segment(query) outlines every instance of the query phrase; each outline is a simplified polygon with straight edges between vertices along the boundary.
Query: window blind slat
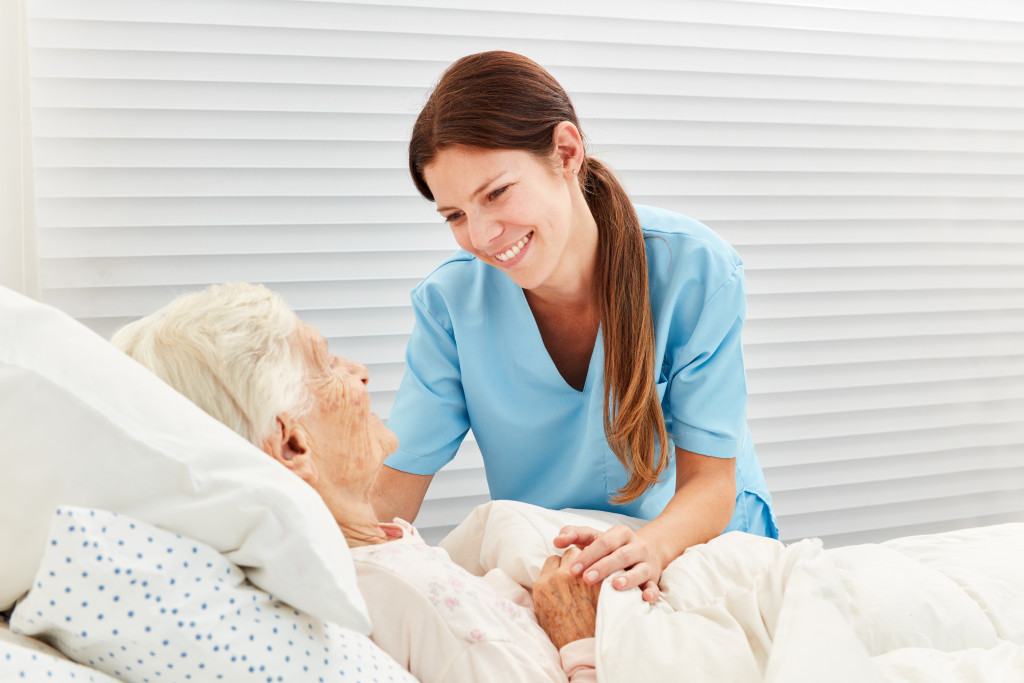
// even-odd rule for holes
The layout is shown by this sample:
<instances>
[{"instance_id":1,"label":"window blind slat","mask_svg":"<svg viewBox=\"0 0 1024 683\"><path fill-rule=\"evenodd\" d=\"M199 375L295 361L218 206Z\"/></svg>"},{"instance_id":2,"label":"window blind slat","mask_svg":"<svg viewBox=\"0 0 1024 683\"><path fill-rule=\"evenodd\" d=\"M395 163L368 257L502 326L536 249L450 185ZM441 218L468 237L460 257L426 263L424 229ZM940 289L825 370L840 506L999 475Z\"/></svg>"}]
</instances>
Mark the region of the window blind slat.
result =
<instances>
[{"instance_id":1,"label":"window blind slat","mask_svg":"<svg viewBox=\"0 0 1024 683\"><path fill-rule=\"evenodd\" d=\"M1024 8L1002 0L816 0L718 0L558 3L534 0L496 7L465 0L406 0L376 3L263 0L156 0L28 0L32 110L43 297L105 335L181 292L231 278L268 283L326 335L333 350L368 364L372 407L386 419L397 392L412 315L407 292L456 246L430 204L418 196L407 177L406 140L416 114L444 65L465 53L498 48L522 51L547 66L572 94L593 151L615 167L635 200L695 216L732 242L745 262L749 304L743 340L750 390L750 424L787 539L819 535L830 545L1024 518L1024 51ZM488 496L481 455L471 432L453 462L437 475L417 524L434 541Z\"/></svg>"}]
</instances>

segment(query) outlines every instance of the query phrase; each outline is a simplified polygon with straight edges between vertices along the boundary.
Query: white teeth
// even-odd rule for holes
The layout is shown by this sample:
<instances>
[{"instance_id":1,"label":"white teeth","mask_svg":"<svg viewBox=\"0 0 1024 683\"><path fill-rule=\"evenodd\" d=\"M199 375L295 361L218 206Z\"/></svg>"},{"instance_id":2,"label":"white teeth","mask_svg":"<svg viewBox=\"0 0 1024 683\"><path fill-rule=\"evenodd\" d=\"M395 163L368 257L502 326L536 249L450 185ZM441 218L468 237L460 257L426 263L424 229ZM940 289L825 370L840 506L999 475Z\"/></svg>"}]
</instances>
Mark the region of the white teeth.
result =
<instances>
[{"instance_id":1,"label":"white teeth","mask_svg":"<svg viewBox=\"0 0 1024 683\"><path fill-rule=\"evenodd\" d=\"M508 261L518 255L524 246L528 243L531 238L532 232L522 238L520 241L503 253L495 254L494 258L500 262Z\"/></svg>"}]
</instances>

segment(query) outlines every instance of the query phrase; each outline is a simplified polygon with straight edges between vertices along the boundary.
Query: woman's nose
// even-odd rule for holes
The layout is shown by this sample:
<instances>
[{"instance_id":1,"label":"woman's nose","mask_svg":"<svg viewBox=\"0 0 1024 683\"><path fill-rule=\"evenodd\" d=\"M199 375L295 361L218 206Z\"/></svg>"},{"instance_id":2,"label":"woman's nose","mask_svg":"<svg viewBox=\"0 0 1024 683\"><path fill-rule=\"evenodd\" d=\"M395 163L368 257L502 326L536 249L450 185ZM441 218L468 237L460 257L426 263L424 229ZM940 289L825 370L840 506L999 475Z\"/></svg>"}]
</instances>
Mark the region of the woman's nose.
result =
<instances>
[{"instance_id":1,"label":"woman's nose","mask_svg":"<svg viewBox=\"0 0 1024 683\"><path fill-rule=\"evenodd\" d=\"M470 221L469 228L469 234L471 242L474 248L479 251L487 251L502 231L500 224L496 221L486 216L477 215Z\"/></svg>"},{"instance_id":2,"label":"woman's nose","mask_svg":"<svg viewBox=\"0 0 1024 683\"><path fill-rule=\"evenodd\" d=\"M363 365L355 361L348 359L341 359L344 367L348 373L357 377L364 385L368 383L369 376L368 369Z\"/></svg>"}]
</instances>

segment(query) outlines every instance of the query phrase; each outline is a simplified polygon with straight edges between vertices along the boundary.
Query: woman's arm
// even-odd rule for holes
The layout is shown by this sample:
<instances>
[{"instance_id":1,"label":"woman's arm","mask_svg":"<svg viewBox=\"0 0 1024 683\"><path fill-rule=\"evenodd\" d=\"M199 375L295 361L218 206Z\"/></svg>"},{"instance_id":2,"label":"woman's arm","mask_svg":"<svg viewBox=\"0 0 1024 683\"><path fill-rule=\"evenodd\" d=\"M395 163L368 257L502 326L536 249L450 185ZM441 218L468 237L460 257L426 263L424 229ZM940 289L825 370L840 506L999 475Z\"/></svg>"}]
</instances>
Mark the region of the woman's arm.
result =
<instances>
[{"instance_id":1,"label":"woman's arm","mask_svg":"<svg viewBox=\"0 0 1024 683\"><path fill-rule=\"evenodd\" d=\"M641 585L645 601L654 602L658 597L657 584L664 567L690 546L706 542L721 534L728 525L734 512L736 496L735 475L735 459L711 457L676 448L676 492L661 514L636 532L622 525L616 526L602 533L585 527L565 527L554 541L554 546L562 548L575 545L583 549L572 569L573 574L592 584L598 583L617 570L625 570L624 574L614 579L611 585L620 591Z\"/></svg>"},{"instance_id":2,"label":"woman's arm","mask_svg":"<svg viewBox=\"0 0 1024 683\"><path fill-rule=\"evenodd\" d=\"M397 516L411 523L414 522L434 475L420 475L408 473L383 465L378 473L371 494L371 502L378 519L385 522L391 522Z\"/></svg>"}]
</instances>

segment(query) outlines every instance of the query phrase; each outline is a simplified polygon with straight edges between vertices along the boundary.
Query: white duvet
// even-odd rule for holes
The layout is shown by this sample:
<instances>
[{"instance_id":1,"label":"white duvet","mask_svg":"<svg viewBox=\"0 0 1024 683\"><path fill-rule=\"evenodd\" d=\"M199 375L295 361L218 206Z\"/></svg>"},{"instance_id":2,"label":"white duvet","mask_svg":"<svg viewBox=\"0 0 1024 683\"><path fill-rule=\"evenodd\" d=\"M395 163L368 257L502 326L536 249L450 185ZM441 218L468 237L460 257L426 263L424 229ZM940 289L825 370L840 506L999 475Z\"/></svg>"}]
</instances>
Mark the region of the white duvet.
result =
<instances>
[{"instance_id":1,"label":"white duvet","mask_svg":"<svg viewBox=\"0 0 1024 683\"><path fill-rule=\"evenodd\" d=\"M596 657L599 681L610 683L648 681L818 681L1024 682L1024 523L1002 525L825 550L815 538L790 544L734 532L689 550L664 571L661 601L652 607L641 600L638 591L620 592L604 586L599 600ZM501 568L521 584L531 587L546 556L556 551L550 542L563 524L582 523L602 529L620 521L637 528L641 521L600 513L553 512L517 502L497 501L481 506L442 542L454 559L475 574Z\"/></svg>"}]
</instances>

